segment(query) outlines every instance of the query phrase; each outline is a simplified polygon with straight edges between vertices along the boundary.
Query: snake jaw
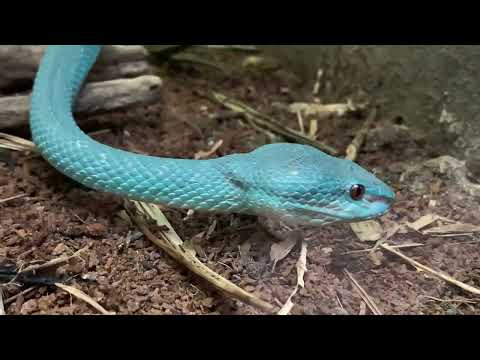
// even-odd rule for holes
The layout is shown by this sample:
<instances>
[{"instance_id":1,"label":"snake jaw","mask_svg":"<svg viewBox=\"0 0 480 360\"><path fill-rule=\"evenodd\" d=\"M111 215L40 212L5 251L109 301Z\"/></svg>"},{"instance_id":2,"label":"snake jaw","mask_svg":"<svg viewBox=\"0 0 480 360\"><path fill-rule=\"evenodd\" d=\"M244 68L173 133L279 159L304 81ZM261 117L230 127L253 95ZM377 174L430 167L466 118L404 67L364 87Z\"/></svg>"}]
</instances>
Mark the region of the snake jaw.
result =
<instances>
[{"instance_id":1,"label":"snake jaw","mask_svg":"<svg viewBox=\"0 0 480 360\"><path fill-rule=\"evenodd\" d=\"M348 195L348 191L336 191L331 194L329 198L325 198L323 193L316 201L314 195L295 198L295 202L292 203L292 198L270 201L272 203L289 204L288 208L275 209L269 210L270 214L277 213L276 217L286 224L304 225L316 227L337 223L353 223L371 220L384 216L391 208L395 200L395 194L389 187L383 185L379 188L371 187L369 193L360 201L353 201Z\"/></svg>"}]
</instances>

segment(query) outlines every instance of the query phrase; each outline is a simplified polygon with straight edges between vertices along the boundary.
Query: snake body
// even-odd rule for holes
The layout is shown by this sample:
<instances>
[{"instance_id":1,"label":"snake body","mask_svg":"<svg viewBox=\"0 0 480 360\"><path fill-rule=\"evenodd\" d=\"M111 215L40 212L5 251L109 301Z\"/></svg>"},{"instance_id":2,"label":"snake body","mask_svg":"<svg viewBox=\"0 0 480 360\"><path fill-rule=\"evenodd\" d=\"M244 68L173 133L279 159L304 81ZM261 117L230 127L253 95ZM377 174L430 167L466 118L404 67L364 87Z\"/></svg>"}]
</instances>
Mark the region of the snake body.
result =
<instances>
[{"instance_id":1,"label":"snake body","mask_svg":"<svg viewBox=\"0 0 480 360\"><path fill-rule=\"evenodd\" d=\"M88 74L102 49L102 45L52 45L47 48L36 77L31 102L30 125L33 140L43 158L63 174L91 189L115 194L125 198L173 207L220 213L235 213L274 217L288 223L316 225L338 222L356 222L381 216L390 209L395 196L390 187L369 172L352 162L332 157L312 147L293 144L275 144L263 146L248 154L235 154L212 160L198 160L176 159L140 155L110 147L95 141L89 137L77 126L73 116L73 110L77 96Z\"/></svg>"}]
</instances>

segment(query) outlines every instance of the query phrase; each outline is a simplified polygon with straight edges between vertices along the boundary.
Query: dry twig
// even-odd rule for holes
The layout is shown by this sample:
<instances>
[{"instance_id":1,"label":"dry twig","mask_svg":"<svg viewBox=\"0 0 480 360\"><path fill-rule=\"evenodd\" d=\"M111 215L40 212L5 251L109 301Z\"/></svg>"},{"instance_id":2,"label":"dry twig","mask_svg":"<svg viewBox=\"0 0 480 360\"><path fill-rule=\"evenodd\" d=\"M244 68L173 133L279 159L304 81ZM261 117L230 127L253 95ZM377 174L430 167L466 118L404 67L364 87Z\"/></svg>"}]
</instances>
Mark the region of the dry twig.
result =
<instances>
[{"instance_id":1,"label":"dry twig","mask_svg":"<svg viewBox=\"0 0 480 360\"><path fill-rule=\"evenodd\" d=\"M359 152L364 143L369 130L375 121L377 117L377 108L373 107L371 112L360 130L356 135L356 136L352 142L348 147L346 151L346 158L352 161L356 160Z\"/></svg>"},{"instance_id":2,"label":"dry twig","mask_svg":"<svg viewBox=\"0 0 480 360\"><path fill-rule=\"evenodd\" d=\"M381 311L373 300L368 294L355 279L349 271L345 269L344 271L346 275L347 275L354 286L355 289L372 312L375 315L383 315Z\"/></svg>"},{"instance_id":3,"label":"dry twig","mask_svg":"<svg viewBox=\"0 0 480 360\"><path fill-rule=\"evenodd\" d=\"M467 284L461 282L448 275L430 268L412 259L390 246L386 244L382 244L380 247L389 252L401 258L409 263L416 268L424 271L451 284L476 295L480 295L480 289L474 287Z\"/></svg>"},{"instance_id":4,"label":"dry twig","mask_svg":"<svg viewBox=\"0 0 480 360\"><path fill-rule=\"evenodd\" d=\"M21 270L19 273L20 274L30 273L34 273L44 269L53 267L57 267L64 264L69 262L73 258L77 257L86 250L87 250L87 247L77 251L77 252L70 256L65 256L51 260L46 263L38 265L33 265Z\"/></svg>"},{"instance_id":5,"label":"dry twig","mask_svg":"<svg viewBox=\"0 0 480 360\"><path fill-rule=\"evenodd\" d=\"M104 315L115 315L115 313L114 312L110 312L105 309L97 302L82 291L74 287L59 283L54 284L59 288L69 293L75 297L87 303Z\"/></svg>"},{"instance_id":6,"label":"dry twig","mask_svg":"<svg viewBox=\"0 0 480 360\"><path fill-rule=\"evenodd\" d=\"M28 288L17 294L5 300L3 304L8 305L12 303L17 300L18 297L24 296L30 293L37 288L37 286L33 286L29 288Z\"/></svg>"},{"instance_id":7,"label":"dry twig","mask_svg":"<svg viewBox=\"0 0 480 360\"><path fill-rule=\"evenodd\" d=\"M0 199L0 204L1 204L14 200L22 198L27 196L27 194L20 194L18 195L3 199Z\"/></svg>"},{"instance_id":8,"label":"dry twig","mask_svg":"<svg viewBox=\"0 0 480 360\"><path fill-rule=\"evenodd\" d=\"M397 249L408 248L421 247L425 246L425 244L417 243L407 243L405 244L392 246L392 248ZM342 253L341 255L348 255L366 253L370 253L377 249L374 247L372 248L361 250L355 250Z\"/></svg>"},{"instance_id":9,"label":"dry twig","mask_svg":"<svg viewBox=\"0 0 480 360\"><path fill-rule=\"evenodd\" d=\"M5 315L6 315L4 304L3 297L3 292L1 286L0 288L0 316Z\"/></svg>"}]
</instances>

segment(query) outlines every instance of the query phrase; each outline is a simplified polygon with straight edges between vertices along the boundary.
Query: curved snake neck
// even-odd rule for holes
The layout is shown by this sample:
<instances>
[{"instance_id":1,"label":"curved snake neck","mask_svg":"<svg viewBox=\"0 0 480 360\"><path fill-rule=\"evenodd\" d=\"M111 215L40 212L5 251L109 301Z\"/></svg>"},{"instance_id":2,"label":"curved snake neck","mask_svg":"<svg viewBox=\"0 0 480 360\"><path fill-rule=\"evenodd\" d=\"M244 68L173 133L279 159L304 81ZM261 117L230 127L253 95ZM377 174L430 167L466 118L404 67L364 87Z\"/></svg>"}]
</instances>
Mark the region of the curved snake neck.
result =
<instances>
[{"instance_id":1,"label":"curved snake neck","mask_svg":"<svg viewBox=\"0 0 480 360\"><path fill-rule=\"evenodd\" d=\"M32 97L30 123L33 140L42 156L61 173L92 189L112 193L126 198L180 208L218 212L231 212L264 215L280 206L275 200L276 185L266 191L265 184L265 173L262 179L255 170L267 166L285 150L297 157L307 150L302 147L293 147L285 144L273 145L248 154L234 155L212 160L189 160L144 156L112 148L95 141L82 132L75 122L73 115L74 103L83 83L102 49L101 45L54 45L48 47L42 60L35 82ZM338 171L331 159L323 154L320 161L323 168ZM290 204L296 200L289 199ZM278 192L285 190L279 187Z\"/></svg>"}]
</instances>

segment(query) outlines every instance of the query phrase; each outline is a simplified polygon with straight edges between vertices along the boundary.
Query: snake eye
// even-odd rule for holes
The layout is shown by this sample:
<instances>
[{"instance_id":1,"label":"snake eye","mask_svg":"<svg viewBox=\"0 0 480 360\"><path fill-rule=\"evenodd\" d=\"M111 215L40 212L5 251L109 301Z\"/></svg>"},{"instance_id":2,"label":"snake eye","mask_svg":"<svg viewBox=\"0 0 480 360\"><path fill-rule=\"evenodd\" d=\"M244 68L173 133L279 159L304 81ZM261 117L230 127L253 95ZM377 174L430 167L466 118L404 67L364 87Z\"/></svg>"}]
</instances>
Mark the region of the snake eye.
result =
<instances>
[{"instance_id":1,"label":"snake eye","mask_svg":"<svg viewBox=\"0 0 480 360\"><path fill-rule=\"evenodd\" d=\"M362 200L364 195L365 195L365 187L362 185L356 184L358 185L353 185L350 190L350 195L353 200L358 201Z\"/></svg>"}]
</instances>

